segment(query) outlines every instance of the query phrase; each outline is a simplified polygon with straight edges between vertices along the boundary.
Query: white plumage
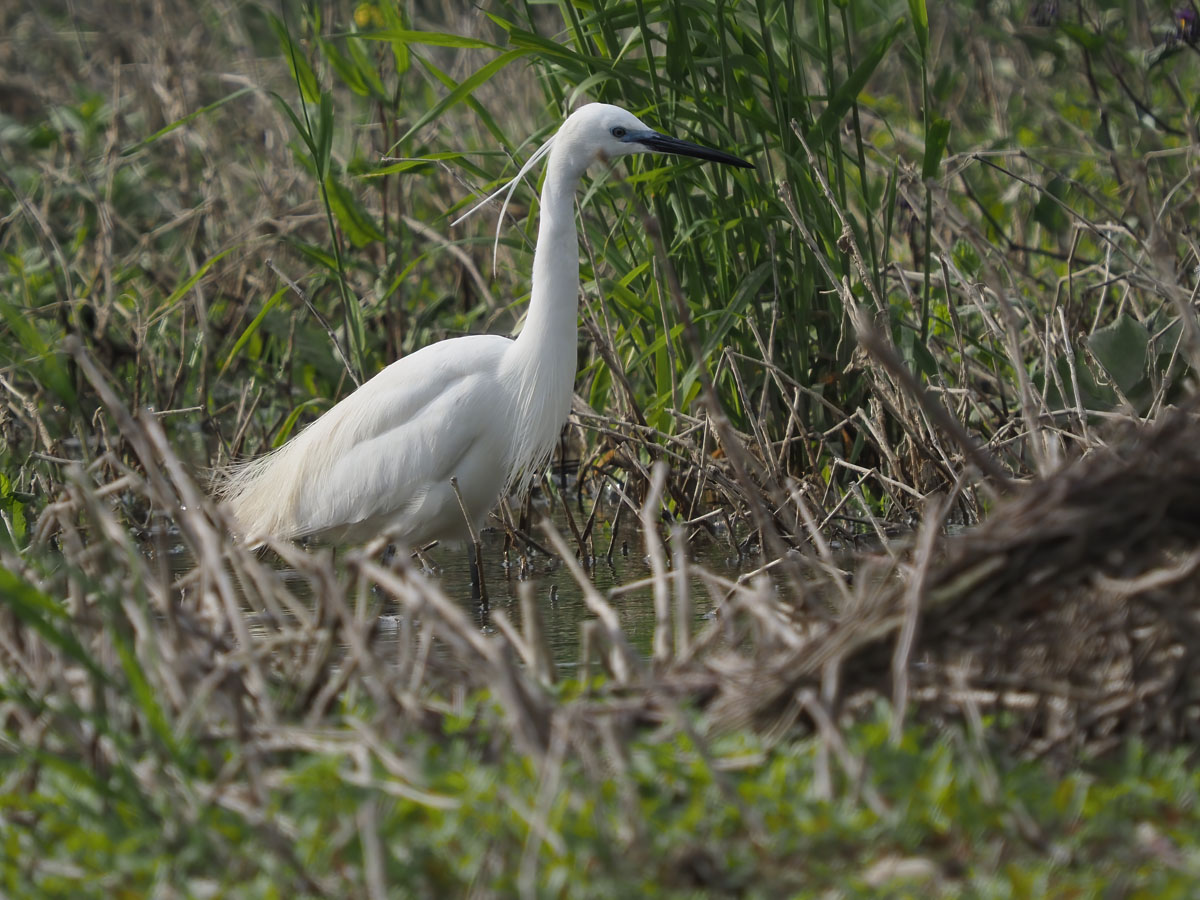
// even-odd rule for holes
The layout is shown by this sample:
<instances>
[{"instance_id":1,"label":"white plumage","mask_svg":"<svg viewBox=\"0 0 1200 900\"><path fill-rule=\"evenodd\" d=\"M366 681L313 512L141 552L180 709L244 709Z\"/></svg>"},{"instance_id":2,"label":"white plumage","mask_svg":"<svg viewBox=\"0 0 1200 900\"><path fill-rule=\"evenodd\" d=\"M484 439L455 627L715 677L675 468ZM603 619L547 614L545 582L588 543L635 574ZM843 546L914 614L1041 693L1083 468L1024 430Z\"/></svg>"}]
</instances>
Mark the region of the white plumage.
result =
<instances>
[{"instance_id":1,"label":"white plumage","mask_svg":"<svg viewBox=\"0 0 1200 900\"><path fill-rule=\"evenodd\" d=\"M392 363L276 451L232 467L216 490L228 503L241 534L252 543L269 536L290 539L314 535L339 543L357 543L384 532L399 545L410 547L435 539L457 539L467 536L466 523L449 481L454 476L473 525L479 527L505 491L545 465L569 413L576 367L579 278L573 195L590 163L645 151L682 154L745 167L751 165L731 155L657 134L625 109L592 103L569 115L556 135L531 158L520 174L549 152L541 199L539 233L534 257L531 300L524 328L516 339L484 335L455 338L432 344Z\"/></svg>"}]
</instances>

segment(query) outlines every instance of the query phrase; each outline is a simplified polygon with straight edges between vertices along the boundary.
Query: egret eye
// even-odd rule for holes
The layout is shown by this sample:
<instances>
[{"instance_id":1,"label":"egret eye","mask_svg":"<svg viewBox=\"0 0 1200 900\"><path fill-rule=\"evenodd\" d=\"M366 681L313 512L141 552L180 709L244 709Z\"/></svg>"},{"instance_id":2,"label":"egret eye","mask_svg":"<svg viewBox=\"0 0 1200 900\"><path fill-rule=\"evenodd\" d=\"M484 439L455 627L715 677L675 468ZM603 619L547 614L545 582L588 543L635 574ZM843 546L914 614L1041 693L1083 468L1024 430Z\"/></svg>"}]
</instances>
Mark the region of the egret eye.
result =
<instances>
[{"instance_id":1,"label":"egret eye","mask_svg":"<svg viewBox=\"0 0 1200 900\"><path fill-rule=\"evenodd\" d=\"M610 133L616 138L623 138L627 133L626 129L622 127L618 126L612 128Z\"/></svg>"}]
</instances>

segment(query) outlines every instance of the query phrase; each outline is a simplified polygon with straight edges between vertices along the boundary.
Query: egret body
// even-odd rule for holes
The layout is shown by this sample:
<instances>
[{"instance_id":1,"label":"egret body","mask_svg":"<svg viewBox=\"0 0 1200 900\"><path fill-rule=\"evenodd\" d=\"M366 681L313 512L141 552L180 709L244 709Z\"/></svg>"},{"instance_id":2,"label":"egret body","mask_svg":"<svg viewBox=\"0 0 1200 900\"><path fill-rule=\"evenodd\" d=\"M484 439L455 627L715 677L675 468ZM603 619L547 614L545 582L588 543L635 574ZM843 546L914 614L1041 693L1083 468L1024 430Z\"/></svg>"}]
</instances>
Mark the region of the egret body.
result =
<instances>
[{"instance_id":1,"label":"egret body","mask_svg":"<svg viewBox=\"0 0 1200 900\"><path fill-rule=\"evenodd\" d=\"M524 327L515 339L490 334L455 338L429 345L390 364L276 451L235 466L217 490L230 507L240 533L252 543L269 536L287 539L315 536L337 542L357 543L384 532L399 545L411 548L427 541L465 538L468 526L450 480L455 477L467 513L477 528L511 486L546 463L570 411L576 369L579 283L579 256L573 197L588 166L637 152L668 152L748 168L752 165L732 155L659 134L620 107L596 103L576 109L525 169L548 150L548 165L541 196L539 231L534 255L531 298Z\"/></svg>"}]
</instances>

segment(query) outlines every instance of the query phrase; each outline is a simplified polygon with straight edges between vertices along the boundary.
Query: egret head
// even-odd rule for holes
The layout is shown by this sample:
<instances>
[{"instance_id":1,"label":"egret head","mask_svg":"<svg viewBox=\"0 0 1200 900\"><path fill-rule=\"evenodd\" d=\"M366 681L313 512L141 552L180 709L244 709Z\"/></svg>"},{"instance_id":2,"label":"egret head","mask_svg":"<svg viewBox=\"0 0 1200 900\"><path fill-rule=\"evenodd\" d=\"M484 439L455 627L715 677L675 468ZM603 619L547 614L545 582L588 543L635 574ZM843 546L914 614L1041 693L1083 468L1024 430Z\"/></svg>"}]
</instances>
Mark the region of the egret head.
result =
<instances>
[{"instance_id":1,"label":"egret head","mask_svg":"<svg viewBox=\"0 0 1200 900\"><path fill-rule=\"evenodd\" d=\"M566 119L555 140L569 147L568 156L581 170L594 161L606 162L621 156L645 152L681 155L752 169L752 164L728 153L664 135L652 129L632 114L622 108L608 104L592 103L579 108Z\"/></svg>"},{"instance_id":2,"label":"egret head","mask_svg":"<svg viewBox=\"0 0 1200 900\"><path fill-rule=\"evenodd\" d=\"M506 194L498 219L502 221L510 199L517 185L536 164L549 154L560 176L565 175L577 181L594 161L607 162L621 156L645 152L681 155L746 168L754 168L751 163L725 152L667 136L655 131L626 110L609 104L591 103L578 108L564 122L559 131L534 152L510 181L459 216L451 225L456 225L501 194ZM493 258L498 252L500 230L498 224Z\"/></svg>"}]
</instances>

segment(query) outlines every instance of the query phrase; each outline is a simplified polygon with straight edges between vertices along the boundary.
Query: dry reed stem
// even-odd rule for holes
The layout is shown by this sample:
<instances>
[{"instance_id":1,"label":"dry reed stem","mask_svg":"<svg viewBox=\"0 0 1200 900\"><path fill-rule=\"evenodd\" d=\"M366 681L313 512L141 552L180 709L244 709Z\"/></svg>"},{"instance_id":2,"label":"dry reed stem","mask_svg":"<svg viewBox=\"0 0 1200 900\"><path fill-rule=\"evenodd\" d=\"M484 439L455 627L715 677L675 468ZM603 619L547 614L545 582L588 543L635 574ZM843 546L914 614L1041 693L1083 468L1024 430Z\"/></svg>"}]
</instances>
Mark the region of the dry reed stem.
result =
<instances>
[{"instance_id":1,"label":"dry reed stem","mask_svg":"<svg viewBox=\"0 0 1200 900\"><path fill-rule=\"evenodd\" d=\"M1196 426L1187 413L1163 412L1161 422L1022 489L965 539L945 540L938 526L950 500L926 514L914 547L857 567L852 581L823 531L855 501L881 537L888 536L854 486L831 501L788 479L782 450L756 427L754 442L732 430L715 404L669 440L653 430L607 422L636 456L678 458L698 483L717 485L754 513L765 542L783 551L760 569L776 576L733 583L688 563L676 529L669 557L657 534L669 485L661 463L627 462L642 484L629 485L621 505L642 518L652 569L655 667L646 665L631 649L610 602L593 585L559 534L547 532L598 620L583 631L616 677L580 702L558 703L541 687L554 676L529 591L522 595L523 631L497 613L498 636L488 636L435 586L411 572L390 570L365 553L348 558L349 583L326 556L283 544L274 550L314 587L315 601L301 601L265 562L235 545L167 442L157 418L130 414L89 355L76 344L70 351L118 427L102 437L93 467L73 470L37 528L38 541L57 540L82 575L58 584L96 665L114 670L118 649L105 629L93 582L109 570L128 573L148 597L146 607L127 600L114 604L157 697L177 730L239 741L241 749L204 794L231 809L252 810L273 776L271 755L317 745L346 758L345 780L434 804L447 802L417 785L413 768L392 749L407 729L436 730L442 713L468 691L489 689L521 747L541 764L545 797L554 790L568 748L598 769L623 767L620 747L629 729L653 724L687 734L716 774L703 730L751 724L778 738L805 722L822 738L830 762L861 776L836 733L837 712L865 694L892 693L896 727L911 713L959 714L975 729L982 707L1016 710L1032 753L1049 754L1082 741L1104 749L1122 732L1178 739L1194 732L1195 697L1172 694L1192 676L1186 651L1197 634L1193 610L1166 598L1191 580L1197 560ZM859 466L859 474L905 493L900 475L911 449L895 446L884 416L901 416L921 455L954 472L954 460L937 435L968 408L949 393L917 388L900 371L878 372L883 401L854 414L881 453L878 467ZM0 632L4 666L41 691L61 690L88 703L78 666L26 628L19 642ZM117 505L130 494L152 520L172 519L197 560L198 574L173 580L142 557ZM378 647L375 592L401 606L406 639L393 661ZM368 696L375 716L347 733L323 734L338 697ZM555 842L546 804L539 799L521 872L522 884L534 884L539 847ZM688 574L694 574L717 601L713 623L693 636ZM1055 657L1045 634L1089 634L1096 647ZM378 811L362 807L354 827L370 845ZM49 741L45 724L24 721L23 740ZM704 452L711 431L729 456L721 465ZM1028 441L1033 431L1027 417L1001 439ZM681 709L694 698L707 716L695 727ZM787 544L807 535L817 553L787 553ZM670 492L694 508L698 496L677 485ZM592 517L575 538L586 555ZM708 522L713 513L692 511L688 523ZM952 436L964 456L973 438ZM592 747L598 735L608 751L601 760ZM1043 647L1028 620L1040 618ZM274 823L283 841L292 823ZM1025 656L1003 658L1024 643ZM376 761L389 779L370 774Z\"/></svg>"}]
</instances>

